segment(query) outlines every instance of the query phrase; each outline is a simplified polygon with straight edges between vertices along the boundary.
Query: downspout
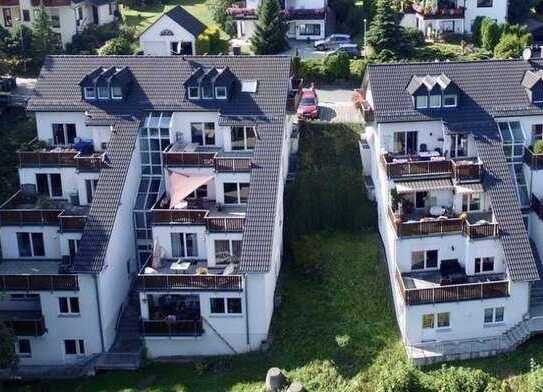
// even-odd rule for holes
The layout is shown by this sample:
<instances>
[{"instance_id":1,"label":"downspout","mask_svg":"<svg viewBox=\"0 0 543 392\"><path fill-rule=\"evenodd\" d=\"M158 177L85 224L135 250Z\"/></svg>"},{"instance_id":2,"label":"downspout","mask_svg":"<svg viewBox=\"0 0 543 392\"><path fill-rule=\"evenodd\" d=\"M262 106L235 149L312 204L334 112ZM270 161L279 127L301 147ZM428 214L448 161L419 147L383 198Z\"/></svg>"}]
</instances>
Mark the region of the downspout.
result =
<instances>
[{"instance_id":1,"label":"downspout","mask_svg":"<svg viewBox=\"0 0 543 392\"><path fill-rule=\"evenodd\" d=\"M97 274L92 274L93 278L95 290L97 304L98 316L100 335L101 344L101 348L102 352L105 352L105 347L103 329L102 322L101 307L99 293L97 279Z\"/></svg>"},{"instance_id":2,"label":"downspout","mask_svg":"<svg viewBox=\"0 0 543 392\"><path fill-rule=\"evenodd\" d=\"M245 309L245 314L246 334L246 343L249 348L250 344L250 340L249 323L249 308L248 304L247 283L247 274L243 274L243 279L244 285L243 290L244 288Z\"/></svg>"}]
</instances>

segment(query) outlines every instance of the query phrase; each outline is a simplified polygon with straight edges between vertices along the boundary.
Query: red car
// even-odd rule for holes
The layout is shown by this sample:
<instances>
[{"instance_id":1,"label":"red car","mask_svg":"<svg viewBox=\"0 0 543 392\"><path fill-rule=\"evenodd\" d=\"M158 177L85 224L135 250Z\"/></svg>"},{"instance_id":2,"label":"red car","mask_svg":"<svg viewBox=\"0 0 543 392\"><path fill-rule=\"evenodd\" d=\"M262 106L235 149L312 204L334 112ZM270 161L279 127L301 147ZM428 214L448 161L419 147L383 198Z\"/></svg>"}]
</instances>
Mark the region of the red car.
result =
<instances>
[{"instance_id":1,"label":"red car","mask_svg":"<svg viewBox=\"0 0 543 392\"><path fill-rule=\"evenodd\" d=\"M318 97L314 89L302 89L302 96L297 110L297 114L299 119L318 119L319 115Z\"/></svg>"}]
</instances>

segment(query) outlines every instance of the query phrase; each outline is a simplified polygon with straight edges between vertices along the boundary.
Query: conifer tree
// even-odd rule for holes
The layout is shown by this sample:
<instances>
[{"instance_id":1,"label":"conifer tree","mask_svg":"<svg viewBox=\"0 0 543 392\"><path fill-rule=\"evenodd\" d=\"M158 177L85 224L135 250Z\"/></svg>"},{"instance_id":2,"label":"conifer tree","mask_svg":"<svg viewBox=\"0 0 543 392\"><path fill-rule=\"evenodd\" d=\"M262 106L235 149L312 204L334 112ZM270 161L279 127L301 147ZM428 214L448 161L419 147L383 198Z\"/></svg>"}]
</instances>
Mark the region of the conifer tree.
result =
<instances>
[{"instance_id":1,"label":"conifer tree","mask_svg":"<svg viewBox=\"0 0 543 392\"><path fill-rule=\"evenodd\" d=\"M257 12L257 19L255 32L251 40L252 48L256 54L276 54L286 49L288 45L286 38L287 27L284 16L281 10L278 0L263 0Z\"/></svg>"},{"instance_id":2,"label":"conifer tree","mask_svg":"<svg viewBox=\"0 0 543 392\"><path fill-rule=\"evenodd\" d=\"M400 26L393 0L378 0L377 2L375 14L368 33L367 44L371 46L378 56L384 49L398 55L403 55L406 50L406 44L404 40L403 28Z\"/></svg>"}]
</instances>

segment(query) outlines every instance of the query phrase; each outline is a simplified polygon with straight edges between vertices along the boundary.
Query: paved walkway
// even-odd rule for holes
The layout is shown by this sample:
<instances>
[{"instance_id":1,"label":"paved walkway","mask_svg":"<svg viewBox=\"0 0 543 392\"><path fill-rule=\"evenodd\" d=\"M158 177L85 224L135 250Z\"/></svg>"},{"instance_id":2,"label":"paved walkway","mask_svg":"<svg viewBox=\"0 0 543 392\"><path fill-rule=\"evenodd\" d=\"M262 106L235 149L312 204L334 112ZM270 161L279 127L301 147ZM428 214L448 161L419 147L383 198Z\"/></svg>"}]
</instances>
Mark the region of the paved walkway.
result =
<instances>
[{"instance_id":1,"label":"paved walkway","mask_svg":"<svg viewBox=\"0 0 543 392\"><path fill-rule=\"evenodd\" d=\"M319 104L321 112L319 120L321 121L335 123L363 123L363 117L360 111L354 107L352 101L353 89L357 86L345 87L324 86L316 89L319 99Z\"/></svg>"}]
</instances>

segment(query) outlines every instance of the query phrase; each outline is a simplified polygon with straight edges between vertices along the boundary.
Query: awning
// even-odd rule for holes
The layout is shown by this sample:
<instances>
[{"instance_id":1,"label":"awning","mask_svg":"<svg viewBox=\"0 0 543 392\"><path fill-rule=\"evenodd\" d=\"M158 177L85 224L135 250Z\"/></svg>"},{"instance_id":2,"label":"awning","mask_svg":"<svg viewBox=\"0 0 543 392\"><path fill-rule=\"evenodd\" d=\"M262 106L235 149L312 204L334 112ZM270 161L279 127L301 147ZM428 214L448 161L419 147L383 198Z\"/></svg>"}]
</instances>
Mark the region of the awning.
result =
<instances>
[{"instance_id":1,"label":"awning","mask_svg":"<svg viewBox=\"0 0 543 392\"><path fill-rule=\"evenodd\" d=\"M191 175L182 174L174 172L170 172L169 178L170 192L170 208L174 208L178 204L181 202L189 195L201 186L205 184L213 178L213 176Z\"/></svg>"},{"instance_id":2,"label":"awning","mask_svg":"<svg viewBox=\"0 0 543 392\"><path fill-rule=\"evenodd\" d=\"M471 183L467 184L463 184L457 185L455 189L456 193L461 194L476 193L480 193L484 192L484 188L482 184L480 183Z\"/></svg>"},{"instance_id":3,"label":"awning","mask_svg":"<svg viewBox=\"0 0 543 392\"><path fill-rule=\"evenodd\" d=\"M455 189L450 179L433 179L431 180L416 180L412 181L396 182L396 188L398 193L409 193L429 191L442 190L450 190Z\"/></svg>"}]
</instances>

